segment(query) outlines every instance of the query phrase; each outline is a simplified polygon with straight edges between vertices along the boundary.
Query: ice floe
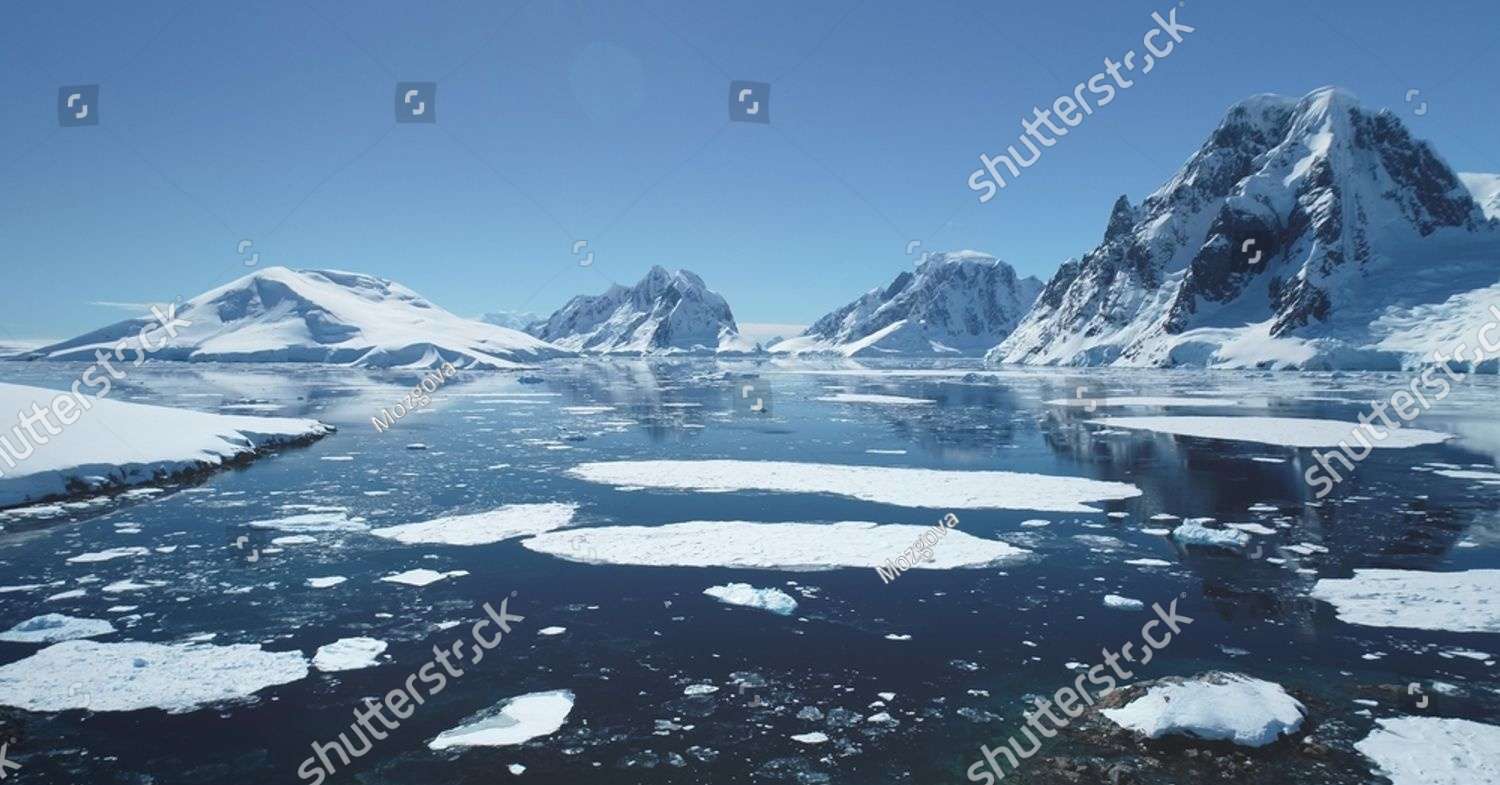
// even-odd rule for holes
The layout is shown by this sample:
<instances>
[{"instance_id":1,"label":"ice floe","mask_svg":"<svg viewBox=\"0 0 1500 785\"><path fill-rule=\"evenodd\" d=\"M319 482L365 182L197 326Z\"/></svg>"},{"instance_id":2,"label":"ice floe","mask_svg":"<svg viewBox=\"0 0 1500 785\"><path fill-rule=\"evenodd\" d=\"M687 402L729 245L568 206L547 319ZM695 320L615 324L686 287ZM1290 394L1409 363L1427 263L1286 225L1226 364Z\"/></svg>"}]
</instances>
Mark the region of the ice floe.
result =
<instances>
[{"instance_id":1,"label":"ice floe","mask_svg":"<svg viewBox=\"0 0 1500 785\"><path fill-rule=\"evenodd\" d=\"M556 636L565 633L567 628L560 626L549 626L539 629L537 634L544 636Z\"/></svg>"},{"instance_id":2,"label":"ice floe","mask_svg":"<svg viewBox=\"0 0 1500 785\"><path fill-rule=\"evenodd\" d=\"M1148 408L1195 407L1212 408L1235 407L1246 405L1244 401L1234 399L1157 396L1123 396L1119 397L1070 398L1047 400L1046 405L1080 408L1087 408L1090 412L1097 408L1126 408L1131 407Z\"/></svg>"},{"instance_id":3,"label":"ice floe","mask_svg":"<svg viewBox=\"0 0 1500 785\"><path fill-rule=\"evenodd\" d=\"M267 652L259 644L211 645L199 643L168 644L139 642L103 643L75 640L54 644L22 660L0 667L0 704L42 713L81 709L99 712L159 708L171 712L183 712L214 703L248 697L267 687L297 681L308 675L308 663L300 652Z\"/></svg>"},{"instance_id":4,"label":"ice floe","mask_svg":"<svg viewBox=\"0 0 1500 785\"><path fill-rule=\"evenodd\" d=\"M315 577L307 579L307 583L311 588L318 589L324 589L334 587L349 580L343 576L327 576L325 577Z\"/></svg>"},{"instance_id":5,"label":"ice floe","mask_svg":"<svg viewBox=\"0 0 1500 785\"><path fill-rule=\"evenodd\" d=\"M762 609L778 615L790 615L797 607L797 602L791 596L776 588L758 589L746 583L732 583L710 587L704 590L703 594L713 597L722 603Z\"/></svg>"},{"instance_id":6,"label":"ice floe","mask_svg":"<svg viewBox=\"0 0 1500 785\"><path fill-rule=\"evenodd\" d=\"M456 728L443 732L428 744L430 749L439 750L458 747L518 745L535 738L552 734L561 728L572 710L575 700L574 694L569 689L525 694L507 700Z\"/></svg>"},{"instance_id":7,"label":"ice floe","mask_svg":"<svg viewBox=\"0 0 1500 785\"><path fill-rule=\"evenodd\" d=\"M1199 519L1190 519L1172 531L1171 537L1183 546L1237 550L1246 546L1250 541L1250 535L1236 529L1217 529L1208 527Z\"/></svg>"},{"instance_id":8,"label":"ice floe","mask_svg":"<svg viewBox=\"0 0 1500 785\"><path fill-rule=\"evenodd\" d=\"M1256 443L1299 448L1336 447L1342 442L1357 447L1363 447L1352 432L1362 429L1360 423L1308 418L1190 416L1164 416L1160 417L1113 417L1093 419L1087 422L1106 426L1209 439ZM1384 440L1366 437L1375 448L1406 448L1441 443L1455 437L1451 434L1407 427L1389 430Z\"/></svg>"},{"instance_id":9,"label":"ice floe","mask_svg":"<svg viewBox=\"0 0 1500 785\"><path fill-rule=\"evenodd\" d=\"M367 637L352 637L338 640L319 648L312 659L313 668L326 672L335 672L361 669L376 666L379 662L379 656L389 647L385 641Z\"/></svg>"},{"instance_id":10,"label":"ice floe","mask_svg":"<svg viewBox=\"0 0 1500 785\"><path fill-rule=\"evenodd\" d=\"M67 559L67 563L80 564L99 563L121 558L127 558L145 556L150 554L149 548L130 546L113 548L100 551L80 554Z\"/></svg>"},{"instance_id":11,"label":"ice floe","mask_svg":"<svg viewBox=\"0 0 1500 785\"><path fill-rule=\"evenodd\" d=\"M109 621L72 617L61 614L50 613L27 619L5 632L0 632L0 641L16 643L54 643L62 641L94 637L112 633L116 630Z\"/></svg>"},{"instance_id":12,"label":"ice floe","mask_svg":"<svg viewBox=\"0 0 1500 785\"><path fill-rule=\"evenodd\" d=\"M440 544L464 546L489 544L516 537L533 535L567 526L572 521L577 505L558 503L514 504L475 514L443 517L427 521L373 529L370 534L408 544Z\"/></svg>"},{"instance_id":13,"label":"ice floe","mask_svg":"<svg viewBox=\"0 0 1500 785\"><path fill-rule=\"evenodd\" d=\"M283 445L308 442L330 433L333 429L314 420L225 415L99 398L91 394L77 396L48 389L0 382L0 410L14 412L29 411L33 405L53 411L68 426L32 447L34 452L0 476L0 508L50 498L77 494L79 489L129 486L161 482L165 477L217 467Z\"/></svg>"},{"instance_id":14,"label":"ice floe","mask_svg":"<svg viewBox=\"0 0 1500 785\"><path fill-rule=\"evenodd\" d=\"M454 577L462 577L468 575L468 571L461 570L441 572L425 568L419 568L382 577L381 581L420 587L425 586Z\"/></svg>"},{"instance_id":15,"label":"ice floe","mask_svg":"<svg viewBox=\"0 0 1500 785\"><path fill-rule=\"evenodd\" d=\"M292 533L358 532L369 529L362 518L350 518L344 510L321 510L275 519L252 521L245 525L253 528L274 530Z\"/></svg>"},{"instance_id":16,"label":"ice floe","mask_svg":"<svg viewBox=\"0 0 1500 785\"><path fill-rule=\"evenodd\" d=\"M1302 726L1306 708L1277 684L1231 673L1210 673L1190 679L1165 678L1149 686L1143 695L1118 708L1103 710L1102 714L1118 725L1153 739L1174 734L1209 741L1229 741L1242 746L1259 747L1272 743L1284 734L1293 733Z\"/></svg>"},{"instance_id":17,"label":"ice floe","mask_svg":"<svg viewBox=\"0 0 1500 785\"><path fill-rule=\"evenodd\" d=\"M806 571L851 567L875 568L898 556L929 528L915 525L848 522L826 524L725 521L695 521L656 526L616 526L569 529L545 533L521 542L525 548L577 562L647 566L717 567ZM915 569L978 568L1016 560L1031 553L1001 541L983 539L952 529L938 548L933 548L933 560L915 562Z\"/></svg>"},{"instance_id":18,"label":"ice floe","mask_svg":"<svg viewBox=\"0 0 1500 785\"><path fill-rule=\"evenodd\" d=\"M832 395L819 397L814 399L823 402L850 403L862 403L896 405L927 405L937 403L933 400L883 394L854 393L840 392Z\"/></svg>"},{"instance_id":19,"label":"ice floe","mask_svg":"<svg viewBox=\"0 0 1500 785\"><path fill-rule=\"evenodd\" d=\"M1105 607L1122 610L1141 610L1145 608L1145 604L1140 600L1112 594L1106 594L1103 599L1103 603Z\"/></svg>"},{"instance_id":20,"label":"ice floe","mask_svg":"<svg viewBox=\"0 0 1500 785\"><path fill-rule=\"evenodd\" d=\"M1394 569L1358 569L1350 579L1319 579L1311 593L1311 597L1333 604L1339 620L1356 625L1464 632L1500 632L1500 569L1481 569L1451 572L1431 572Z\"/></svg>"},{"instance_id":21,"label":"ice floe","mask_svg":"<svg viewBox=\"0 0 1500 785\"><path fill-rule=\"evenodd\" d=\"M1380 775L1391 781L1392 785L1479 785L1483 783L1500 783L1500 727L1463 719L1424 716L1377 719L1377 727L1365 738L1355 743L1354 748L1374 762Z\"/></svg>"},{"instance_id":22,"label":"ice floe","mask_svg":"<svg viewBox=\"0 0 1500 785\"><path fill-rule=\"evenodd\" d=\"M1013 509L1058 512L1099 512L1085 502L1122 500L1139 496L1142 492L1131 484L1074 477L999 471L969 471L771 461L720 460L653 460L585 463L568 470L569 475L597 483L712 492L761 491L834 494L868 501L907 507L942 509Z\"/></svg>"}]
</instances>

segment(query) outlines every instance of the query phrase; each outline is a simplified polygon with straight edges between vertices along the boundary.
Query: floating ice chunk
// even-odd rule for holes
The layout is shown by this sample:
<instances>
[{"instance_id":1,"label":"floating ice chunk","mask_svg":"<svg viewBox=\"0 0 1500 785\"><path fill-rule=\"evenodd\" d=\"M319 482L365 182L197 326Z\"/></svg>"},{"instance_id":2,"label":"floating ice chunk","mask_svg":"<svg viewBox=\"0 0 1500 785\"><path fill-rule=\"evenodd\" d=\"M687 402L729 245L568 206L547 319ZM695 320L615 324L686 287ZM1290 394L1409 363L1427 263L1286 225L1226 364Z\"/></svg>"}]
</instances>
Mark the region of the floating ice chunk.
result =
<instances>
[{"instance_id":1,"label":"floating ice chunk","mask_svg":"<svg viewBox=\"0 0 1500 785\"><path fill-rule=\"evenodd\" d=\"M0 634L0 641L19 643L54 643L62 641L94 637L112 633L116 630L109 621L66 616L62 614L50 613L31 618L18 624L9 630Z\"/></svg>"},{"instance_id":2,"label":"floating ice chunk","mask_svg":"<svg viewBox=\"0 0 1500 785\"><path fill-rule=\"evenodd\" d=\"M353 532L364 531L368 529L362 518L350 518L345 511L335 510L300 514L278 519L251 521L247 525L253 528L277 530L293 533L343 532Z\"/></svg>"},{"instance_id":3,"label":"floating ice chunk","mask_svg":"<svg viewBox=\"0 0 1500 785\"><path fill-rule=\"evenodd\" d=\"M1172 538L1184 546L1237 550L1246 546L1250 541L1250 535L1234 529L1212 529L1203 524L1200 519L1190 519L1172 531Z\"/></svg>"},{"instance_id":4,"label":"floating ice chunk","mask_svg":"<svg viewBox=\"0 0 1500 785\"><path fill-rule=\"evenodd\" d=\"M1115 397L1083 398L1085 397L1057 399L1046 401L1047 405L1077 408L1086 408L1091 411L1096 408L1123 408L1127 407L1150 408L1194 407L1215 408L1245 406L1245 401L1230 399L1201 397L1179 397L1121 396Z\"/></svg>"},{"instance_id":5,"label":"floating ice chunk","mask_svg":"<svg viewBox=\"0 0 1500 785\"><path fill-rule=\"evenodd\" d=\"M814 732L792 735L791 739L800 743L809 745L826 743L830 738L824 733L815 731Z\"/></svg>"},{"instance_id":6,"label":"floating ice chunk","mask_svg":"<svg viewBox=\"0 0 1500 785\"><path fill-rule=\"evenodd\" d=\"M1199 438L1256 443L1301 448L1336 447L1342 442L1353 445L1359 444L1353 432L1363 427L1358 423L1318 419L1269 417L1164 416L1160 417L1114 417L1088 420L1095 424ZM1405 427L1390 431L1386 440L1369 439L1373 446L1379 448L1406 448L1440 443L1456 437L1452 434Z\"/></svg>"},{"instance_id":7,"label":"floating ice chunk","mask_svg":"<svg viewBox=\"0 0 1500 785\"><path fill-rule=\"evenodd\" d=\"M1355 749L1375 763L1380 775L1390 780L1393 785L1475 785L1500 782L1500 727L1463 719L1428 717L1387 718L1377 720L1377 727L1365 738L1354 744Z\"/></svg>"},{"instance_id":8,"label":"floating ice chunk","mask_svg":"<svg viewBox=\"0 0 1500 785\"><path fill-rule=\"evenodd\" d=\"M1022 521L1020 525L1027 528L1040 528L1050 526L1050 521L1045 519L1030 519Z\"/></svg>"},{"instance_id":9,"label":"floating ice chunk","mask_svg":"<svg viewBox=\"0 0 1500 785\"><path fill-rule=\"evenodd\" d=\"M1270 528L1256 523L1227 523L1226 527L1251 534L1260 535L1272 535L1276 533L1276 530Z\"/></svg>"},{"instance_id":10,"label":"floating ice chunk","mask_svg":"<svg viewBox=\"0 0 1500 785\"><path fill-rule=\"evenodd\" d=\"M854 393L841 392L832 395L819 397L814 399L823 402L850 403L864 403L894 405L925 405L937 403L933 400L882 394Z\"/></svg>"},{"instance_id":11,"label":"floating ice chunk","mask_svg":"<svg viewBox=\"0 0 1500 785\"><path fill-rule=\"evenodd\" d=\"M407 544L481 545L494 543L517 537L533 535L567 526L572 520L578 505L559 503L515 504L476 514L443 517L427 521L373 529L370 534Z\"/></svg>"},{"instance_id":12,"label":"floating ice chunk","mask_svg":"<svg viewBox=\"0 0 1500 785\"><path fill-rule=\"evenodd\" d=\"M428 744L430 749L441 750L454 747L518 745L535 738L552 734L561 728L573 708L576 696L569 690L557 690L525 694L509 699L458 727L444 732Z\"/></svg>"},{"instance_id":13,"label":"floating ice chunk","mask_svg":"<svg viewBox=\"0 0 1500 785\"><path fill-rule=\"evenodd\" d=\"M816 571L844 567L879 567L900 554L932 527L899 524L885 525L863 522L823 524L726 521L695 521L657 526L613 526L569 529L545 533L521 542L527 549L582 563ZM979 568L1021 559L1031 552L1000 541L982 539L957 530L949 530L934 549L932 561L918 560L913 569Z\"/></svg>"},{"instance_id":14,"label":"floating ice chunk","mask_svg":"<svg viewBox=\"0 0 1500 785\"><path fill-rule=\"evenodd\" d=\"M104 562L116 559L145 556L151 554L148 548L131 546L129 547L120 547L107 549L102 551L80 554L66 559L67 563L78 564L84 564Z\"/></svg>"},{"instance_id":15,"label":"floating ice chunk","mask_svg":"<svg viewBox=\"0 0 1500 785\"><path fill-rule=\"evenodd\" d=\"M684 696L696 696L712 694L719 691L719 687L709 684L693 684L685 688L683 692Z\"/></svg>"},{"instance_id":16,"label":"floating ice chunk","mask_svg":"<svg viewBox=\"0 0 1500 785\"><path fill-rule=\"evenodd\" d=\"M1142 494L1134 485L1085 478L998 471L967 471L771 461L716 460L686 461L658 460L585 463L568 470L569 475L597 483L715 492L760 491L833 494L885 504L936 509L1014 509L1059 512L1099 512L1084 502L1128 499Z\"/></svg>"},{"instance_id":17,"label":"floating ice chunk","mask_svg":"<svg viewBox=\"0 0 1500 785\"><path fill-rule=\"evenodd\" d=\"M395 583L419 587L426 586L449 578L467 576L469 571L459 570L455 571L441 572L425 568L420 568L386 576L378 579L385 582Z\"/></svg>"},{"instance_id":18,"label":"floating ice chunk","mask_svg":"<svg viewBox=\"0 0 1500 785\"><path fill-rule=\"evenodd\" d=\"M567 628L560 626L549 626L538 630L538 635L549 636L556 636L565 633Z\"/></svg>"},{"instance_id":19,"label":"floating ice chunk","mask_svg":"<svg viewBox=\"0 0 1500 785\"><path fill-rule=\"evenodd\" d=\"M73 709L96 711L130 711L152 708L183 712L223 701L244 698L267 687L297 681L309 674L307 661L300 652L267 652L256 643L219 646L196 643L167 644L136 642L106 643L75 640L54 644L22 660L0 667L0 704L32 711L55 712Z\"/></svg>"},{"instance_id":20,"label":"floating ice chunk","mask_svg":"<svg viewBox=\"0 0 1500 785\"><path fill-rule=\"evenodd\" d=\"M1288 695L1280 685L1232 673L1211 673L1190 679L1163 679L1148 687L1144 695L1119 708L1103 710L1103 714L1116 724L1154 739L1169 735L1179 735L1207 741L1229 741L1242 746L1259 747L1272 743L1285 734L1293 733L1301 727L1306 710L1300 702Z\"/></svg>"},{"instance_id":21,"label":"floating ice chunk","mask_svg":"<svg viewBox=\"0 0 1500 785\"><path fill-rule=\"evenodd\" d=\"M339 640L321 647L316 652L312 661L313 667L324 672L335 672L361 669L376 666L379 662L379 656L389 647L385 641L367 637L353 637Z\"/></svg>"},{"instance_id":22,"label":"floating ice chunk","mask_svg":"<svg viewBox=\"0 0 1500 785\"><path fill-rule=\"evenodd\" d=\"M1392 569L1359 569L1349 579L1321 579L1315 585L1310 596L1333 604L1340 620L1356 625L1464 632L1500 632L1500 604L1494 600L1500 593L1500 569L1481 569L1452 572L1429 572Z\"/></svg>"},{"instance_id":23,"label":"floating ice chunk","mask_svg":"<svg viewBox=\"0 0 1500 785\"><path fill-rule=\"evenodd\" d=\"M274 538L271 540L272 545L282 547L299 545L314 544L318 542L317 538L310 535L301 534L303 535L291 535Z\"/></svg>"},{"instance_id":24,"label":"floating ice chunk","mask_svg":"<svg viewBox=\"0 0 1500 785\"><path fill-rule=\"evenodd\" d=\"M1145 604L1140 600L1112 594L1106 594L1103 599L1103 603L1105 607L1122 610L1141 610L1145 608Z\"/></svg>"},{"instance_id":25,"label":"floating ice chunk","mask_svg":"<svg viewBox=\"0 0 1500 785\"><path fill-rule=\"evenodd\" d=\"M1150 567L1167 567L1172 566L1172 562L1154 558L1137 558L1126 560L1122 563L1133 566Z\"/></svg>"},{"instance_id":26,"label":"floating ice chunk","mask_svg":"<svg viewBox=\"0 0 1500 785\"><path fill-rule=\"evenodd\" d=\"M311 588L318 589L332 588L349 580L343 576L328 576L326 577L316 577L307 579L307 583Z\"/></svg>"},{"instance_id":27,"label":"floating ice chunk","mask_svg":"<svg viewBox=\"0 0 1500 785\"><path fill-rule=\"evenodd\" d=\"M74 599L86 596L88 589L79 589L69 590L46 597L44 601L57 601ZM109 589L106 586L106 591Z\"/></svg>"},{"instance_id":28,"label":"floating ice chunk","mask_svg":"<svg viewBox=\"0 0 1500 785\"><path fill-rule=\"evenodd\" d=\"M790 615L797 607L797 602L791 596L776 588L758 589L746 583L731 583L724 585L714 586L704 590L703 594L713 597L722 603L762 609L783 616Z\"/></svg>"}]
</instances>

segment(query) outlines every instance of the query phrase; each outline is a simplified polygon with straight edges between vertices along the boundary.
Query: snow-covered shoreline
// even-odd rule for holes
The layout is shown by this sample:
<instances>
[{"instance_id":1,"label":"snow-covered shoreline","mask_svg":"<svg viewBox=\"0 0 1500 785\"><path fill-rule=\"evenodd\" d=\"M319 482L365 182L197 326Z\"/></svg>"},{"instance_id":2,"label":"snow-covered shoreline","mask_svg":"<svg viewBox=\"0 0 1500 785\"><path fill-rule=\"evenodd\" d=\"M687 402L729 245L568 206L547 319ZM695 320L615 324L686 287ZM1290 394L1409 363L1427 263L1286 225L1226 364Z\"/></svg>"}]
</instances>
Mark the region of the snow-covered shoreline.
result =
<instances>
[{"instance_id":1,"label":"snow-covered shoreline","mask_svg":"<svg viewBox=\"0 0 1500 785\"><path fill-rule=\"evenodd\" d=\"M103 399L89 399L91 407L70 424L43 438L25 455L15 455L17 465L0 467L0 508L102 494L138 485L178 481L233 465L239 465L280 448L309 444L335 431L334 427L311 419L275 418L227 415ZM0 411L26 412L56 398L72 395L55 390L0 382Z\"/></svg>"}]
</instances>

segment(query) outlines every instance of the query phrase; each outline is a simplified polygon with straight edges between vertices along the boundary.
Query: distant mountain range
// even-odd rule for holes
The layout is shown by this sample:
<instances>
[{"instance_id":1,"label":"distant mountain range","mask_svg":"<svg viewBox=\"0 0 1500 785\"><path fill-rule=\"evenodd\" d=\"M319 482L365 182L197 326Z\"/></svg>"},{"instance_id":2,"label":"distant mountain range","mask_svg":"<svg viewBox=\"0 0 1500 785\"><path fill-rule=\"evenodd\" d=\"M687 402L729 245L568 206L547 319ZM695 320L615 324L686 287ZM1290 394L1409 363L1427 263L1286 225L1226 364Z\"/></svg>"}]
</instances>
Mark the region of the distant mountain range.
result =
<instances>
[{"instance_id":1,"label":"distant mountain range","mask_svg":"<svg viewBox=\"0 0 1500 785\"><path fill-rule=\"evenodd\" d=\"M1263 94L1234 105L1208 140L1168 182L1134 208L1123 196L1115 205L1101 244L1083 257L1063 264L1017 329L987 356L992 363L1322 369L1390 369L1413 365L1492 318L1485 309L1500 299L1500 223L1488 217L1471 192L1429 145L1413 137L1394 113L1365 111L1346 91L1326 87L1299 99ZM1470 185L1494 182L1471 176Z\"/></svg>"},{"instance_id":2,"label":"distant mountain range","mask_svg":"<svg viewBox=\"0 0 1500 785\"><path fill-rule=\"evenodd\" d=\"M772 353L860 356L893 355L981 355L1008 336L1035 300L1043 285L1035 278L1018 278L1012 267L986 254L970 251L925 254L914 272L901 272L889 285L871 290L850 303L820 318L801 335L768 347Z\"/></svg>"},{"instance_id":3,"label":"distant mountain range","mask_svg":"<svg viewBox=\"0 0 1500 785\"><path fill-rule=\"evenodd\" d=\"M1045 285L975 250L926 254L915 269L821 317L800 336L773 342L768 351L785 355L884 356L984 355L990 363L1305 369L1392 369L1411 366L1477 331L1500 301L1500 174L1455 173L1428 144L1415 138L1391 111L1367 111L1346 91L1324 87L1299 99L1262 94L1236 104L1183 168L1137 206L1122 195L1113 206L1100 243L1081 258L1065 262ZM460 318L395 282L359 273L270 267L198 296L177 309L192 324L152 355L154 359L235 362L314 362L369 367L430 367L446 362L475 369L506 369L573 354L636 355L744 355L766 351L741 336L727 301L691 272L655 266L636 285L574 298L548 317L499 311L475 320ZM86 360L153 323L144 316L20 354L27 359Z\"/></svg>"},{"instance_id":4,"label":"distant mountain range","mask_svg":"<svg viewBox=\"0 0 1500 785\"><path fill-rule=\"evenodd\" d=\"M328 270L296 270L270 266L193 298L176 308L176 317L191 323L178 328L175 339L158 330L148 336L151 346L166 344L149 355L154 359L199 362L312 362L376 368L432 368L451 361L457 367L492 370L511 369L570 353L521 332L461 318L438 307L402 285L369 275ZM22 355L26 359L93 360L97 351L111 352L122 339L134 343L142 328L156 325L154 316L126 320L63 342L45 346Z\"/></svg>"},{"instance_id":5,"label":"distant mountain range","mask_svg":"<svg viewBox=\"0 0 1500 785\"><path fill-rule=\"evenodd\" d=\"M724 297L708 289L700 277L685 270L670 271L655 265L634 287L614 285L600 295L575 297L545 321L528 326L528 333L566 349L586 353L611 354L743 354L755 351L755 346L740 336L732 313Z\"/></svg>"}]
</instances>

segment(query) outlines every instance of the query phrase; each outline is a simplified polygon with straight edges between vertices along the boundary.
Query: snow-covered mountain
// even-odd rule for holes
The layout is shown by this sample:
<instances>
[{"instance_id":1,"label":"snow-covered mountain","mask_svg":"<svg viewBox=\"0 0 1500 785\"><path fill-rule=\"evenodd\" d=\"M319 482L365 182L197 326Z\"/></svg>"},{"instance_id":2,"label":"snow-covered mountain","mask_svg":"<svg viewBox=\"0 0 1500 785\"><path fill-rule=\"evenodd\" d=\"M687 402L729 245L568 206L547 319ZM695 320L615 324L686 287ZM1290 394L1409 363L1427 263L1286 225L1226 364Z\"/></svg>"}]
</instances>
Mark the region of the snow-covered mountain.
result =
<instances>
[{"instance_id":1,"label":"snow-covered mountain","mask_svg":"<svg viewBox=\"0 0 1500 785\"><path fill-rule=\"evenodd\" d=\"M543 319L542 315L527 311L497 311L483 314L478 321L497 326L520 331L525 331L528 326Z\"/></svg>"},{"instance_id":2,"label":"snow-covered mountain","mask_svg":"<svg viewBox=\"0 0 1500 785\"><path fill-rule=\"evenodd\" d=\"M545 321L527 327L530 334L571 351L605 354L669 354L750 353L755 347L739 335L735 320L725 299L707 287L699 276L684 270L670 272L656 265L633 287L613 285L601 295L575 297Z\"/></svg>"},{"instance_id":3,"label":"snow-covered mountain","mask_svg":"<svg viewBox=\"0 0 1500 785\"><path fill-rule=\"evenodd\" d=\"M1453 345L1433 343L1439 337L1476 328L1490 318L1484 291L1500 282L1500 222L1488 219L1463 183L1429 145L1414 138L1392 112L1365 110L1347 91L1323 87L1300 99L1261 94L1234 105L1209 139L1172 179L1136 207L1122 196L1115 205L1102 243L1081 259L1064 263L1012 335L987 355L990 361L1033 364L1301 368L1393 368L1415 365L1434 350L1450 351Z\"/></svg>"},{"instance_id":4,"label":"snow-covered mountain","mask_svg":"<svg viewBox=\"0 0 1500 785\"><path fill-rule=\"evenodd\" d=\"M569 353L521 332L465 319L435 306L415 292L393 281L356 273L268 267L195 297L177 308L175 317L189 324L175 326L175 338L159 327L154 315L123 321L78 337L32 351L25 356L31 359L92 360L96 350L111 351L122 339L134 345L143 326L156 328L147 334L148 346L166 345L150 354L153 359L210 362L311 362L378 368L431 368L450 361L457 367L476 369L507 369Z\"/></svg>"},{"instance_id":5,"label":"snow-covered mountain","mask_svg":"<svg viewBox=\"0 0 1500 785\"><path fill-rule=\"evenodd\" d=\"M1500 174L1480 173L1458 173L1458 177L1468 189L1487 217L1492 218L1500 218Z\"/></svg>"},{"instance_id":6,"label":"snow-covered mountain","mask_svg":"<svg viewBox=\"0 0 1500 785\"><path fill-rule=\"evenodd\" d=\"M1035 278L1018 278L1011 266L990 256L972 250L947 253L926 253L914 272L901 272L889 285L871 290L852 302L820 318L800 336L769 346L772 353L807 354L836 354L845 356L900 355L981 354L1008 336L1039 294L1043 284Z\"/></svg>"}]
</instances>

